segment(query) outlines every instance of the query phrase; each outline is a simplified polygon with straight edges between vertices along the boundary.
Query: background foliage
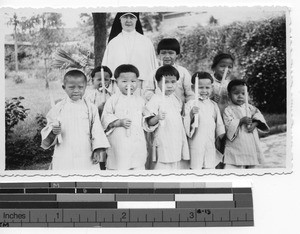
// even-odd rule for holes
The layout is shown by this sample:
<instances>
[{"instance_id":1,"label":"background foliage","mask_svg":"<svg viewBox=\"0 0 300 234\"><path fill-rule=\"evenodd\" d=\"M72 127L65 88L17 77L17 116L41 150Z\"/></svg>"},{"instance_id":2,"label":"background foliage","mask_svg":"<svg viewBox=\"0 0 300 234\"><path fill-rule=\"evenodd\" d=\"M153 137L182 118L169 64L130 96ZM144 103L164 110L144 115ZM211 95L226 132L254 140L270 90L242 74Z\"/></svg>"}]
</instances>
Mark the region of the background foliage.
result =
<instances>
[{"instance_id":1,"label":"background foliage","mask_svg":"<svg viewBox=\"0 0 300 234\"><path fill-rule=\"evenodd\" d=\"M176 31L166 34L162 34L157 36L153 39L155 47L163 37L175 37L180 41L181 49L181 54L178 62L185 67L192 73L201 70L211 72L211 65L214 56L220 52L226 52L231 54L236 58L234 76L237 78L246 79L250 87L249 90L255 105L263 111L271 113L286 113L286 20L284 16L282 17L272 18L261 21L249 21L245 23L235 22L229 25L220 27L212 25L208 27L198 26L187 33L183 33Z\"/></svg>"}]
</instances>

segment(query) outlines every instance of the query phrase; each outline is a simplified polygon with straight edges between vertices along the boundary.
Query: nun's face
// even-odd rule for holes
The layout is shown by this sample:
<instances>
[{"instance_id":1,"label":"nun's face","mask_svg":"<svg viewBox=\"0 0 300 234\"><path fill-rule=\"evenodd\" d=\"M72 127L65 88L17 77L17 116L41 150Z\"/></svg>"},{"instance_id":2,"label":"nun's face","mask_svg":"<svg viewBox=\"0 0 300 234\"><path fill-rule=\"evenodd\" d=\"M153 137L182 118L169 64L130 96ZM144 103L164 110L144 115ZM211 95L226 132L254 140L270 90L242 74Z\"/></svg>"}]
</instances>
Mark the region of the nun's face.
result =
<instances>
[{"instance_id":1,"label":"nun's face","mask_svg":"<svg viewBox=\"0 0 300 234\"><path fill-rule=\"evenodd\" d=\"M120 20L121 22L122 29L127 32L133 32L131 31L135 30L137 19L137 18L130 14L126 14L126 15L121 16Z\"/></svg>"}]
</instances>

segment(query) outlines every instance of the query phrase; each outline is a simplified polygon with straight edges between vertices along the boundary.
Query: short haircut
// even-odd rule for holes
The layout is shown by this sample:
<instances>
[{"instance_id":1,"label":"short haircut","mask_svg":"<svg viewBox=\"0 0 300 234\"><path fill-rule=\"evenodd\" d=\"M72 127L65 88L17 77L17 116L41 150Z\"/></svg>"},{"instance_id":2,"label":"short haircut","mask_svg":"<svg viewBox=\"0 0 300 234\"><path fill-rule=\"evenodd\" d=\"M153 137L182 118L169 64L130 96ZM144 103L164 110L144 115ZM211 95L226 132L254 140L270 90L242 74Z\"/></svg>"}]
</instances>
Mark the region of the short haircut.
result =
<instances>
[{"instance_id":1,"label":"short haircut","mask_svg":"<svg viewBox=\"0 0 300 234\"><path fill-rule=\"evenodd\" d=\"M99 66L95 68L94 68L91 73L91 77L94 78L94 77L97 72L101 72L101 68L103 68L104 72L107 72L108 73L110 77L112 77L112 73L110 69L106 66Z\"/></svg>"},{"instance_id":2,"label":"short haircut","mask_svg":"<svg viewBox=\"0 0 300 234\"><path fill-rule=\"evenodd\" d=\"M117 79L120 75L122 73L126 73L130 72L135 73L137 78L139 77L139 71L134 65L130 64L123 64L119 66L115 69L114 73L114 77Z\"/></svg>"},{"instance_id":3,"label":"short haircut","mask_svg":"<svg viewBox=\"0 0 300 234\"><path fill-rule=\"evenodd\" d=\"M245 80L241 79L233 79L235 80L231 80L228 85L227 88L228 93L230 93L234 87L242 85L246 85L247 87L247 84Z\"/></svg>"},{"instance_id":4,"label":"short haircut","mask_svg":"<svg viewBox=\"0 0 300 234\"><path fill-rule=\"evenodd\" d=\"M67 78L70 77L78 78L80 77L84 77L85 83L87 83L87 78L85 74L82 71L75 69L71 70L69 70L69 71L65 73L63 80L64 85L67 81Z\"/></svg>"},{"instance_id":5,"label":"short haircut","mask_svg":"<svg viewBox=\"0 0 300 234\"><path fill-rule=\"evenodd\" d=\"M178 41L174 38L166 38L162 39L158 44L157 49L157 54L159 54L161 50L171 50L175 51L177 55L180 54L180 45Z\"/></svg>"},{"instance_id":6,"label":"short haircut","mask_svg":"<svg viewBox=\"0 0 300 234\"><path fill-rule=\"evenodd\" d=\"M234 57L230 54L226 53L220 53L216 55L213 60L213 63L211 67L213 70L222 59L230 59L234 62L235 61Z\"/></svg>"},{"instance_id":7,"label":"short haircut","mask_svg":"<svg viewBox=\"0 0 300 234\"><path fill-rule=\"evenodd\" d=\"M178 81L179 79L179 73L177 69L171 65L164 65L157 69L155 76L155 78L157 81L157 82L161 81L163 76L175 76Z\"/></svg>"},{"instance_id":8,"label":"short haircut","mask_svg":"<svg viewBox=\"0 0 300 234\"><path fill-rule=\"evenodd\" d=\"M194 74L193 75L191 79L191 83L194 84L195 84L195 80L198 75L198 79L209 79L211 82L212 84L214 80L213 79L211 75L207 72L197 72Z\"/></svg>"}]
</instances>

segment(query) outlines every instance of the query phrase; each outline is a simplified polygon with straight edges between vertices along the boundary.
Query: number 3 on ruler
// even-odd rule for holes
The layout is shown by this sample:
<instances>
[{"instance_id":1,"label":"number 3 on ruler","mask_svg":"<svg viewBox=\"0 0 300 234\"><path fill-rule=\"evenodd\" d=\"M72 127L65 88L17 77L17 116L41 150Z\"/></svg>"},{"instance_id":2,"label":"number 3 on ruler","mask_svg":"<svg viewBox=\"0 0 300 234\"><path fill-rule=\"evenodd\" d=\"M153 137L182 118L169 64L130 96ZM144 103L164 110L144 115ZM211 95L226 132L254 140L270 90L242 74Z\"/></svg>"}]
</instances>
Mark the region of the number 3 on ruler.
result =
<instances>
[{"instance_id":1,"label":"number 3 on ruler","mask_svg":"<svg viewBox=\"0 0 300 234\"><path fill-rule=\"evenodd\" d=\"M194 212L190 212L189 214L189 218L192 219L196 218L195 217L195 216Z\"/></svg>"}]
</instances>

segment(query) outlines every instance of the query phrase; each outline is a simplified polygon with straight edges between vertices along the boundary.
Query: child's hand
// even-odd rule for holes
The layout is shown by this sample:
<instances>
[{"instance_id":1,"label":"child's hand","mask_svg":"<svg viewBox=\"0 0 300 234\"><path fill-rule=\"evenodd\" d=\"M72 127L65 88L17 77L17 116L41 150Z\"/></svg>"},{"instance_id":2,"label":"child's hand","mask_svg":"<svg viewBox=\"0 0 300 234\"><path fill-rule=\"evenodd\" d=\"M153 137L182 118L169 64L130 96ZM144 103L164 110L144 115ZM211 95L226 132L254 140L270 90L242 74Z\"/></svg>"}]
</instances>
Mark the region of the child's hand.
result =
<instances>
[{"instance_id":1,"label":"child's hand","mask_svg":"<svg viewBox=\"0 0 300 234\"><path fill-rule=\"evenodd\" d=\"M166 116L166 112L160 110L158 113L158 119L160 120L164 120Z\"/></svg>"},{"instance_id":2,"label":"child's hand","mask_svg":"<svg viewBox=\"0 0 300 234\"><path fill-rule=\"evenodd\" d=\"M220 95L216 94L214 94L213 100L217 103L219 103L221 98Z\"/></svg>"},{"instance_id":3,"label":"child's hand","mask_svg":"<svg viewBox=\"0 0 300 234\"><path fill-rule=\"evenodd\" d=\"M197 106L193 106L193 108L191 110L191 114L192 116L198 114L199 112L199 107Z\"/></svg>"},{"instance_id":4,"label":"child's hand","mask_svg":"<svg viewBox=\"0 0 300 234\"><path fill-rule=\"evenodd\" d=\"M103 162L102 153L104 150L105 149L95 149L92 155L92 162L93 164L97 164L101 162L102 160Z\"/></svg>"},{"instance_id":5,"label":"child's hand","mask_svg":"<svg viewBox=\"0 0 300 234\"><path fill-rule=\"evenodd\" d=\"M252 133L257 126L259 124L257 122L253 122L252 124L247 127L248 132L251 133Z\"/></svg>"},{"instance_id":6,"label":"child's hand","mask_svg":"<svg viewBox=\"0 0 300 234\"><path fill-rule=\"evenodd\" d=\"M130 128L132 121L130 119L124 118L126 119L121 119L120 122L121 127L123 127L127 129Z\"/></svg>"},{"instance_id":7,"label":"child's hand","mask_svg":"<svg viewBox=\"0 0 300 234\"><path fill-rule=\"evenodd\" d=\"M53 134L57 135L61 134L61 125L59 121L56 121L58 122L54 124L52 128L52 130Z\"/></svg>"},{"instance_id":8,"label":"child's hand","mask_svg":"<svg viewBox=\"0 0 300 234\"><path fill-rule=\"evenodd\" d=\"M252 119L249 117L246 116L240 119L240 125L244 125L243 124L247 125L247 126L252 124Z\"/></svg>"}]
</instances>

